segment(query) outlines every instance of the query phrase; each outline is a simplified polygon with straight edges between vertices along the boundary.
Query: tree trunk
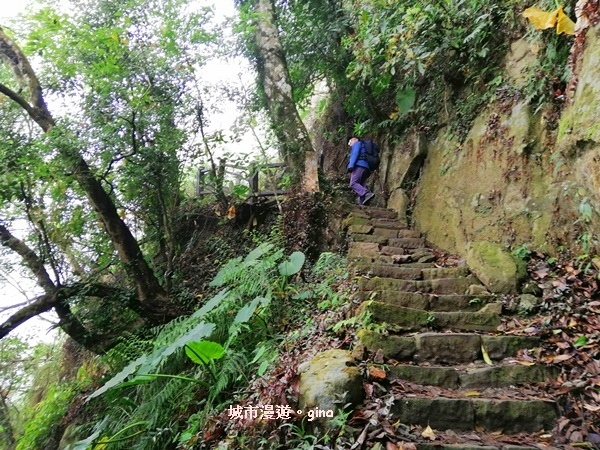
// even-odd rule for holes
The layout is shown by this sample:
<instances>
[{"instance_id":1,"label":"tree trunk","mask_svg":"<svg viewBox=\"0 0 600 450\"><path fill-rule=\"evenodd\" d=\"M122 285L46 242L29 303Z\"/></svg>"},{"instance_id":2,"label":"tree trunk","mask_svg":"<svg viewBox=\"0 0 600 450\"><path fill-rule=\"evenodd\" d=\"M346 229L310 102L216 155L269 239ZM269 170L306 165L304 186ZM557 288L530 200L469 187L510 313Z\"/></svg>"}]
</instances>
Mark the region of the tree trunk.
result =
<instances>
[{"instance_id":1,"label":"tree trunk","mask_svg":"<svg viewBox=\"0 0 600 450\"><path fill-rule=\"evenodd\" d=\"M256 23L256 38L259 74L266 100L268 110L274 131L282 147L283 156L295 175L295 180L306 192L315 192L319 191L318 176L318 155L313 147L305 126L301 119L292 96L292 88L283 48L280 41L275 18L274 6L271 0L254 0L254 6L258 16Z\"/></svg>"},{"instance_id":2,"label":"tree trunk","mask_svg":"<svg viewBox=\"0 0 600 450\"><path fill-rule=\"evenodd\" d=\"M6 401L6 396L5 398L4 393L0 393L0 428L5 437L6 445L5 450L12 450L16 447L16 442L14 436L15 435L14 430L10 421L10 416L9 407Z\"/></svg>"},{"instance_id":3,"label":"tree trunk","mask_svg":"<svg viewBox=\"0 0 600 450\"><path fill-rule=\"evenodd\" d=\"M166 301L166 293L146 261L138 243L127 226L119 216L114 203L77 149L66 148L62 142L57 142L57 149L67 163L79 185L85 193L91 205L98 215L123 264L135 287L141 309L150 320L159 323L176 316L175 312L170 310ZM28 100L0 83L0 91L23 108L45 133L48 133L56 126L43 98L41 86L27 59L18 46L0 29L0 57L9 64L20 83L27 85L30 97Z\"/></svg>"}]
</instances>

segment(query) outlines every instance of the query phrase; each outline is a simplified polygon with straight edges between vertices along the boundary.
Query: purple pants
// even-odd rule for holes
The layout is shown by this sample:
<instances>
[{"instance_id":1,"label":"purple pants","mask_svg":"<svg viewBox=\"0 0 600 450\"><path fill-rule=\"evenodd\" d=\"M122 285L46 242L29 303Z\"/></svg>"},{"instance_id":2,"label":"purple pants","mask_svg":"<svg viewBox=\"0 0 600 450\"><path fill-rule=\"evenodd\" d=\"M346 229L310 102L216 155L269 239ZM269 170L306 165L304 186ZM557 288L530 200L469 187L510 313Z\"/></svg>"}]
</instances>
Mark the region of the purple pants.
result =
<instances>
[{"instance_id":1,"label":"purple pants","mask_svg":"<svg viewBox=\"0 0 600 450\"><path fill-rule=\"evenodd\" d=\"M350 180L350 186L355 193L360 197L364 196L369 191L365 185L368 178L370 174L370 170L359 166L355 166L351 173Z\"/></svg>"}]
</instances>

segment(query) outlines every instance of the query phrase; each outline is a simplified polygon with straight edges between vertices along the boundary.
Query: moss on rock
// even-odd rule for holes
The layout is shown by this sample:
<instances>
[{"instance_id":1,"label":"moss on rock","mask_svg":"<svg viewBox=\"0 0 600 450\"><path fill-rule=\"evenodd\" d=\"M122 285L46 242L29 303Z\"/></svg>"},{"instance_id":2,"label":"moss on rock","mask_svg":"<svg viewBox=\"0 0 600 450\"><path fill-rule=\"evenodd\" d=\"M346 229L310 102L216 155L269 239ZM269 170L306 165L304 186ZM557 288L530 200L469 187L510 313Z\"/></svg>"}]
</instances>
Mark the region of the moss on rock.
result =
<instances>
[{"instance_id":1,"label":"moss on rock","mask_svg":"<svg viewBox=\"0 0 600 450\"><path fill-rule=\"evenodd\" d=\"M501 294L516 294L519 281L523 271L518 266L516 259L501 246L495 243L483 241L473 243L468 247L466 259L468 265L480 280L492 293Z\"/></svg>"}]
</instances>

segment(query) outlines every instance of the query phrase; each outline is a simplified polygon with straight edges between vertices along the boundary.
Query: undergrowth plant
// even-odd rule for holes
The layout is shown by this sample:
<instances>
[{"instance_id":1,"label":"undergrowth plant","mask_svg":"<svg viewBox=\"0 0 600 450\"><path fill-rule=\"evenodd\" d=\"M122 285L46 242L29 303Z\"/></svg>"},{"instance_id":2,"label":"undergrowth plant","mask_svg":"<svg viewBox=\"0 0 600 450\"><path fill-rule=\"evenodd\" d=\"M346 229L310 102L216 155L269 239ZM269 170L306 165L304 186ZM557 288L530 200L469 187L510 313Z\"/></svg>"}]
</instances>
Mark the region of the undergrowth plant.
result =
<instances>
[{"instance_id":1,"label":"undergrowth plant","mask_svg":"<svg viewBox=\"0 0 600 450\"><path fill-rule=\"evenodd\" d=\"M450 101L454 103L455 95L469 98L467 94L486 90L486 84L496 77L506 46L506 32L516 25L515 2L507 0L493 3L478 0L423 2L373 0L366 2L353 1L354 33L344 38L344 45L353 52L354 58L348 69L348 77L358 81L371 96L370 102L364 102L365 92L359 90L348 98L349 111L361 120L376 117L379 121L368 124L372 131L402 126L408 119L433 124L442 107L440 99L448 97L443 87L450 87ZM435 92L436 101L427 101L428 94Z\"/></svg>"},{"instance_id":2,"label":"undergrowth plant","mask_svg":"<svg viewBox=\"0 0 600 450\"><path fill-rule=\"evenodd\" d=\"M152 334L143 338L131 336L108 354L105 361L126 365L100 388L90 395L87 400L93 408L101 411L102 420L81 427L80 433L88 436L72 446L71 450L83 450L104 445L111 449L164 449L177 444L186 447L211 414L220 411L236 392L248 385L249 380L256 372L265 370L265 362L274 357L265 343L269 340L274 310L280 309L285 299L277 294L288 278L300 270L304 262L304 255L296 251L286 259L282 250L269 243L263 243L245 257L238 257L227 262L211 283L212 288L221 289L191 316L178 319L155 329Z\"/></svg>"}]
</instances>

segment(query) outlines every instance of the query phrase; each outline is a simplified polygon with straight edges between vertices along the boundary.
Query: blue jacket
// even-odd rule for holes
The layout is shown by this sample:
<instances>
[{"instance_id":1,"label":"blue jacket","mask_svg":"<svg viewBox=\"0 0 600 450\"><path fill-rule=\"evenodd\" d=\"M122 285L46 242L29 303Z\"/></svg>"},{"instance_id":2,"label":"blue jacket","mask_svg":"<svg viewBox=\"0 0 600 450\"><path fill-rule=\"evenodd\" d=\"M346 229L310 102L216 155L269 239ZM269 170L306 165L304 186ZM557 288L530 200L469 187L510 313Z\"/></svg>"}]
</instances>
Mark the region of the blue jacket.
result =
<instances>
[{"instance_id":1,"label":"blue jacket","mask_svg":"<svg viewBox=\"0 0 600 450\"><path fill-rule=\"evenodd\" d=\"M356 141L352 146L350 152L350 157L348 165L348 170L353 170L356 166L365 168L371 170L367 161L363 159L359 159L360 154L362 145L362 141Z\"/></svg>"}]
</instances>

